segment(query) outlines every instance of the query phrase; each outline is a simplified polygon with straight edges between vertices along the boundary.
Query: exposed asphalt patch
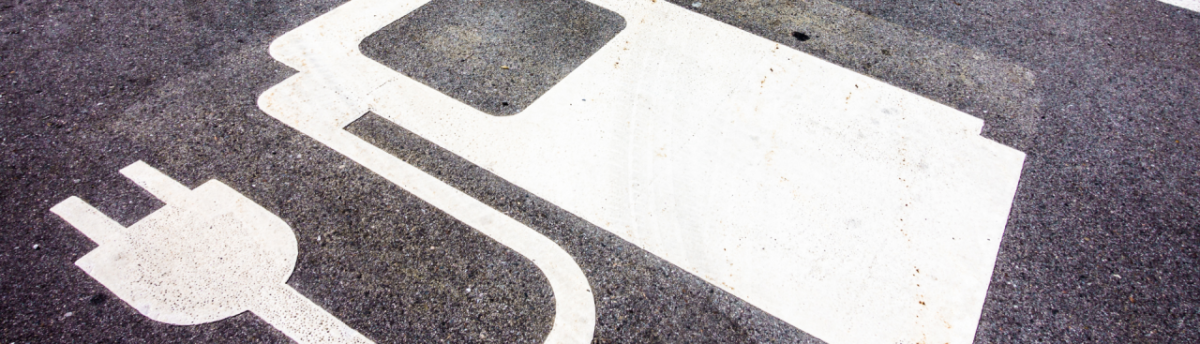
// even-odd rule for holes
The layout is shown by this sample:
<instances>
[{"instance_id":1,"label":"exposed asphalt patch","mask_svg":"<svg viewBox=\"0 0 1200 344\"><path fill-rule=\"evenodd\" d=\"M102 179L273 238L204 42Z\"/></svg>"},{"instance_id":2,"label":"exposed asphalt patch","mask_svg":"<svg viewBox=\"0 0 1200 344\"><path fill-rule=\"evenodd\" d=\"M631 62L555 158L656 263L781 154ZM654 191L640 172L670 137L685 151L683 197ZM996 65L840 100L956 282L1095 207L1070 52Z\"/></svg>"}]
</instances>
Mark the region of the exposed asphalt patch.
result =
<instances>
[{"instance_id":1,"label":"exposed asphalt patch","mask_svg":"<svg viewBox=\"0 0 1200 344\"><path fill-rule=\"evenodd\" d=\"M360 44L361 51L367 56L484 112L495 115L511 115L520 112L582 63L625 27L624 19L616 13L582 0L520 0L498 1L468 0L434 0L371 35Z\"/></svg>"}]
</instances>

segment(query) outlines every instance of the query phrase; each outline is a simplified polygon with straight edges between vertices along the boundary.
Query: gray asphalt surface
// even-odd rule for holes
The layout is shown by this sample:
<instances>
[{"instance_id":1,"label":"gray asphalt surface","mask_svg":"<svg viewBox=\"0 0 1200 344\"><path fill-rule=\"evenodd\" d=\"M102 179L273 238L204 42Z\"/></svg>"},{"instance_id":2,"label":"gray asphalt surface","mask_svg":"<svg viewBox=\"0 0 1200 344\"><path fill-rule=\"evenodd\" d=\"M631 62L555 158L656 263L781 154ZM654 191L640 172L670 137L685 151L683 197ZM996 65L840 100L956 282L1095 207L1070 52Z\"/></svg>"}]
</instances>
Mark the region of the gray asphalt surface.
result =
<instances>
[{"instance_id":1,"label":"gray asphalt surface","mask_svg":"<svg viewBox=\"0 0 1200 344\"><path fill-rule=\"evenodd\" d=\"M0 0L0 268L0 342L289 342L283 334L250 314L199 326L171 326L146 319L72 264L96 245L47 209L68 196L79 196L127 226L163 205L116 172L142 159L192 188L212 178L225 182L293 225L300 243L300 259L289 285L378 342L540 342L551 326L553 297L545 280L530 262L327 148L262 113L254 102L259 93L294 73L265 53L270 40L342 3L338 1L79 1L45 2ZM1197 267L1200 202L1200 15L1151 0L1064 2L1005 1L727 1L671 2L907 89L987 120L983 135L1028 153L975 342L980 343L1091 342L1105 343L1200 343L1200 271ZM384 120L368 115L346 129L549 236L577 258L594 288L598 315L596 343L820 342L748 304ZM505 116L529 103L595 49L617 22L594 11L555 12L530 0L493 6L483 1L439 0L363 43L386 58L387 47L425 47L417 56L398 57L390 65L486 111ZM548 28L519 21L555 17L563 24ZM535 42L555 49L534 52L514 42ZM512 63L514 55L540 61L555 55L559 62ZM574 27L581 40L546 31ZM397 28L426 31L427 35L403 35ZM496 82L492 94L479 80ZM522 83L507 76L525 72Z\"/></svg>"}]
</instances>

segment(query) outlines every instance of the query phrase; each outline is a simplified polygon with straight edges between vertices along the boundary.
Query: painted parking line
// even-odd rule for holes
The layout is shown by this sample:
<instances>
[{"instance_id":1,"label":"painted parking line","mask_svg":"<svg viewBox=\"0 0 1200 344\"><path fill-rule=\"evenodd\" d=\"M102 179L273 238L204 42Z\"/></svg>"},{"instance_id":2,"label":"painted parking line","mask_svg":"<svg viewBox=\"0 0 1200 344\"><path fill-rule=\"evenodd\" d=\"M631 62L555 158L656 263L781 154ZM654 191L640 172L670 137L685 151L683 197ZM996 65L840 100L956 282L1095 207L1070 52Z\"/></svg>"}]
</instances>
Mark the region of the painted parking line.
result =
<instances>
[{"instance_id":1,"label":"painted parking line","mask_svg":"<svg viewBox=\"0 0 1200 344\"><path fill-rule=\"evenodd\" d=\"M176 325L193 325L221 320L249 310L299 343L372 343L368 339L285 284L295 265L298 253L297 241L291 228L284 221L223 183L213 180L191 190L143 162L139 161L121 170L123 174L167 205L126 229L77 197L70 197L50 209L100 246L79 259L75 264L149 319Z\"/></svg>"},{"instance_id":2,"label":"painted parking line","mask_svg":"<svg viewBox=\"0 0 1200 344\"><path fill-rule=\"evenodd\" d=\"M1200 12L1200 0L1158 0L1160 1L1169 4L1196 12Z\"/></svg>"}]
</instances>

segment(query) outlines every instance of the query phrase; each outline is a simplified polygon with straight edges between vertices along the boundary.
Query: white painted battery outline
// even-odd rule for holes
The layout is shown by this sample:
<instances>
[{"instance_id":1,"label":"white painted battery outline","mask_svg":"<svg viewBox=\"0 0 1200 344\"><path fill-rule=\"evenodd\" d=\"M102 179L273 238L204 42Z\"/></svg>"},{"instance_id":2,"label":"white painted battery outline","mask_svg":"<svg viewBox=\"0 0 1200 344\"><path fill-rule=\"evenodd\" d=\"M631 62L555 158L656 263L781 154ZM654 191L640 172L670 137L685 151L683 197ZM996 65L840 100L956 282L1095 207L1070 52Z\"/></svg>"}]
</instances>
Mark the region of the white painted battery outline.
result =
<instances>
[{"instance_id":1,"label":"white painted battery outline","mask_svg":"<svg viewBox=\"0 0 1200 344\"><path fill-rule=\"evenodd\" d=\"M546 237L350 133L342 128L371 111L688 271L799 328L830 343L887 342L971 342L1025 154L979 136L982 120L668 3L648 1L600 0L589 1L624 17L626 28L518 115L490 116L362 55L357 45L366 37L429 1L353 0L281 36L271 44L270 55L300 72L261 94L258 104L263 111L344 155L533 261L551 282L557 309L548 343L590 343L595 323L595 307L587 279L569 254Z\"/></svg>"}]
</instances>

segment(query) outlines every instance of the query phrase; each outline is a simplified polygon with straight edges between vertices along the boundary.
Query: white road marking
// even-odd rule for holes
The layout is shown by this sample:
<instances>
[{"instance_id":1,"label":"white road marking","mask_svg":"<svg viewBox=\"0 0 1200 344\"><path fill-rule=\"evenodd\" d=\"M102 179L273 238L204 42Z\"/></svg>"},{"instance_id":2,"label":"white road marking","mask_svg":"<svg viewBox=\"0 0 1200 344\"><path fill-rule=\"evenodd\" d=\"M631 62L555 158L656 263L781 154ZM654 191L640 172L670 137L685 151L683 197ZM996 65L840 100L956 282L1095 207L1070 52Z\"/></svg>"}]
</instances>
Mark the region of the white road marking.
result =
<instances>
[{"instance_id":1,"label":"white road marking","mask_svg":"<svg viewBox=\"0 0 1200 344\"><path fill-rule=\"evenodd\" d=\"M623 15L628 27L523 112L509 117L490 116L363 56L356 48L361 40L428 1L354 0L278 38L271 46L271 55L301 72L262 94L258 104L268 113L363 164L444 209L487 208L453 190L340 129L370 110L567 210L691 272L779 318L829 343L930 342L972 342L1025 154L978 136L983 121L932 101L662 1L595 0L591 2Z\"/></svg>"},{"instance_id":2,"label":"white road marking","mask_svg":"<svg viewBox=\"0 0 1200 344\"><path fill-rule=\"evenodd\" d=\"M1196 12L1200 12L1200 0L1159 0L1159 1L1179 7L1190 10Z\"/></svg>"},{"instance_id":3,"label":"white road marking","mask_svg":"<svg viewBox=\"0 0 1200 344\"><path fill-rule=\"evenodd\" d=\"M365 93L379 86L389 74L355 73L354 66L342 66L333 61L337 68L350 68L341 77L354 76L348 79L330 79L326 76L301 72L265 92L259 97L259 106L265 112L357 162L409 192L527 258L547 277L555 298L555 319L544 343L583 344L592 342L596 318L594 300L586 275L570 255L551 240L522 224L342 129L347 124L367 112L366 103L352 103L340 94L344 92ZM424 3L399 1L375 8L361 8L362 3L350 2L289 32L272 44L272 50L291 39L291 47L316 54L325 48L325 40L330 39L340 42L352 42L353 46L343 47L359 54L357 44L368 35ZM392 18L368 30L358 30L348 23L337 21L355 18L337 15L367 12L369 16ZM326 31L320 29L326 25L351 29ZM383 66L382 73L396 73ZM305 57L299 56L296 61L303 64ZM338 70L327 70L336 76Z\"/></svg>"},{"instance_id":4,"label":"white road marking","mask_svg":"<svg viewBox=\"0 0 1200 344\"><path fill-rule=\"evenodd\" d=\"M554 295L556 312L551 331L544 343L591 343L595 324L595 310L594 301L587 278L573 258L554 242L526 226L382 150L341 129L345 125L331 125L328 118L345 118L364 115L366 108L354 108L335 96L317 96L313 93L293 92L312 86L320 87L320 81L312 82L305 80L308 75L300 74L286 80L264 94L259 101L260 107L266 112L346 156L450 215L527 258L546 276Z\"/></svg>"},{"instance_id":5,"label":"white road marking","mask_svg":"<svg viewBox=\"0 0 1200 344\"><path fill-rule=\"evenodd\" d=\"M297 242L291 228L276 216L221 182L212 180L192 190L140 161L120 170L123 174L164 202L165 206L128 228L123 227L77 197L70 197L50 209L97 243L99 247L81 258L75 264L145 316L157 321L179 325L191 325L221 320L248 310L300 343L373 343L285 284L292 272L297 258Z\"/></svg>"}]
</instances>

